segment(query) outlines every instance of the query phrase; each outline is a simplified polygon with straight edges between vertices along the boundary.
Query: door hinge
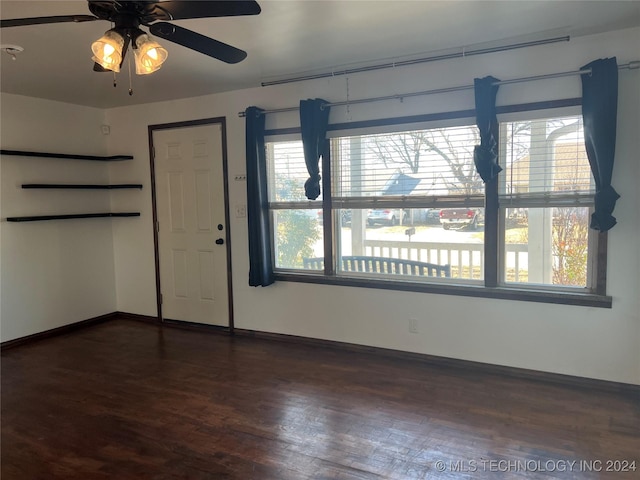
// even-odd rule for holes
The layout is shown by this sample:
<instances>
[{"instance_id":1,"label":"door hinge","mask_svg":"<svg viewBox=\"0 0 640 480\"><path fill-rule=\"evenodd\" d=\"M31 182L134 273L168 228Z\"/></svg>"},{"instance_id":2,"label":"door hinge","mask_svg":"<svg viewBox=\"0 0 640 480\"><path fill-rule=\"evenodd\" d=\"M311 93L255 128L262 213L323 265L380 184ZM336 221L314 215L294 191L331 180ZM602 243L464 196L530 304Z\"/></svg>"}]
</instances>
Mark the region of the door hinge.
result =
<instances>
[{"instance_id":1,"label":"door hinge","mask_svg":"<svg viewBox=\"0 0 640 480\"><path fill-rule=\"evenodd\" d=\"M156 231L159 232L160 230L160 226L158 220L156 223Z\"/></svg>"},{"instance_id":2,"label":"door hinge","mask_svg":"<svg viewBox=\"0 0 640 480\"><path fill-rule=\"evenodd\" d=\"M160 297L160 303L162 306L163 302L163 294L161 293L159 297Z\"/></svg>"},{"instance_id":3,"label":"door hinge","mask_svg":"<svg viewBox=\"0 0 640 480\"><path fill-rule=\"evenodd\" d=\"M156 151L155 146L152 146L152 158L155 159L156 155Z\"/></svg>"}]
</instances>

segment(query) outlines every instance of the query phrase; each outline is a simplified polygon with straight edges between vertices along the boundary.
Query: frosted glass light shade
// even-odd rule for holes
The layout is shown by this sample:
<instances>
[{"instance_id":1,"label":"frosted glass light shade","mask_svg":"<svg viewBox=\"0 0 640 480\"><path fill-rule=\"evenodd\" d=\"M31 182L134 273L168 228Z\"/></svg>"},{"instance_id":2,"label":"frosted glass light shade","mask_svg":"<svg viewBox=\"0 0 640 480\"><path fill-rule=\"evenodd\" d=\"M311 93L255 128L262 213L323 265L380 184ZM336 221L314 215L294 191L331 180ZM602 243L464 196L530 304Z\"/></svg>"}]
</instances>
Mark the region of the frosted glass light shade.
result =
<instances>
[{"instance_id":1,"label":"frosted glass light shade","mask_svg":"<svg viewBox=\"0 0 640 480\"><path fill-rule=\"evenodd\" d=\"M104 68L116 72L120 72L120 65L122 61L122 51L124 43L124 39L120 34L113 30L109 30L99 39L93 43L91 47L94 55L92 58L93 61L99 64Z\"/></svg>"},{"instance_id":2,"label":"frosted glass light shade","mask_svg":"<svg viewBox=\"0 0 640 480\"><path fill-rule=\"evenodd\" d=\"M144 75L152 73L158 70L167 58L168 54L167 50L163 48L160 44L149 38L145 33L136 38L134 52L136 68L136 74L140 75Z\"/></svg>"}]
</instances>

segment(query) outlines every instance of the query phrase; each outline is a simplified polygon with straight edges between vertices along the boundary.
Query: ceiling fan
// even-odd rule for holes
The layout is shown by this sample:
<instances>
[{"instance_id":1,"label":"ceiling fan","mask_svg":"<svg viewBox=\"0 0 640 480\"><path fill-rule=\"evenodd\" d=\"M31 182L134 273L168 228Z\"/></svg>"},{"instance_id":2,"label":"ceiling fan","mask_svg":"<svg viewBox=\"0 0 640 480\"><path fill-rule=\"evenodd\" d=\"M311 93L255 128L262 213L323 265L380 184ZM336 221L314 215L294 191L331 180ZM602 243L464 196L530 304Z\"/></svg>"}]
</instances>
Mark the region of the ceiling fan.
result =
<instances>
[{"instance_id":1,"label":"ceiling fan","mask_svg":"<svg viewBox=\"0 0 640 480\"><path fill-rule=\"evenodd\" d=\"M168 22L174 20L250 15L258 15L262 10L256 1L246 0L209 1L203 0L188 1L180 0L88 0L88 8L93 15L69 15L0 20L0 28L71 22L76 23L99 20L111 21L114 26L92 45L94 70L100 72L119 72L130 45L135 56L136 74L148 74L158 70L167 57L167 51L145 33L139 26L148 27L150 33L161 38L230 64L238 63L246 58L247 53L237 48Z\"/></svg>"}]
</instances>

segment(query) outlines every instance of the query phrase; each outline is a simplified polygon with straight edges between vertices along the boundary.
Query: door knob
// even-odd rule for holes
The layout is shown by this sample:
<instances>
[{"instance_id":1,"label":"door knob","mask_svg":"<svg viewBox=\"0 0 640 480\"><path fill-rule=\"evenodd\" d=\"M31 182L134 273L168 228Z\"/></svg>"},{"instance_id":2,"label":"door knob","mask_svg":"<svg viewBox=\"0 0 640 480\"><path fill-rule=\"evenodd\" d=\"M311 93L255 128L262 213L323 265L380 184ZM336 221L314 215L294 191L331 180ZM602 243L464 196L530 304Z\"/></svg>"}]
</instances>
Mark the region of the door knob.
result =
<instances>
[{"instance_id":1,"label":"door knob","mask_svg":"<svg viewBox=\"0 0 640 480\"><path fill-rule=\"evenodd\" d=\"M219 238L215 240L215 242L217 245L221 245L224 244L224 240L221 238Z\"/></svg>"}]
</instances>

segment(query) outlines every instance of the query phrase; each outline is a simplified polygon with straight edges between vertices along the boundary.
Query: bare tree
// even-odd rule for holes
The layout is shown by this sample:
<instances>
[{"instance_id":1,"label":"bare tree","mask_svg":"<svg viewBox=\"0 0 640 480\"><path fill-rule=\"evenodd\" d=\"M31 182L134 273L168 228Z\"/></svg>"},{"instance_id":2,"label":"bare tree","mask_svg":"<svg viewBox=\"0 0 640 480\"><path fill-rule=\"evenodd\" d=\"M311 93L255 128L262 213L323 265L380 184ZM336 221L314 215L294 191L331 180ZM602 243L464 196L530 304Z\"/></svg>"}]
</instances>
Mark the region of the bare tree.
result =
<instances>
[{"instance_id":1,"label":"bare tree","mask_svg":"<svg viewBox=\"0 0 640 480\"><path fill-rule=\"evenodd\" d=\"M371 137L372 141L369 147L379 160L387 167L398 164L401 169L408 168L408 172L415 174L419 172L420 166L420 157L428 151L425 133L424 131L415 131L411 132L403 132L398 134L378 135Z\"/></svg>"},{"instance_id":2,"label":"bare tree","mask_svg":"<svg viewBox=\"0 0 640 480\"><path fill-rule=\"evenodd\" d=\"M510 143L506 145L511 168L518 170L514 176L527 184L528 192L543 195L548 193L580 190L590 175L585 153L580 162L577 140L580 129L580 121L563 119L551 120L542 120L511 124ZM566 206L557 206L553 208L529 208L526 233L529 241L536 243L544 242L545 248L541 262L547 261L551 283L556 285L587 286L588 231L588 209L584 207ZM562 139L569 136L576 149L569 149L569 155L561 153ZM533 270L529 269L529 280ZM545 272L544 266L539 272ZM522 160L521 164L515 165Z\"/></svg>"},{"instance_id":3,"label":"bare tree","mask_svg":"<svg viewBox=\"0 0 640 480\"><path fill-rule=\"evenodd\" d=\"M448 167L450 175L441 171L438 176L450 191L471 195L483 192L483 183L476 171L473 161L473 148L479 141L479 136L475 128L468 128L462 135L460 129L442 128L372 136L368 146L369 150L387 167L396 165L400 171L416 174L424 170L424 163L435 154L439 160L444 161Z\"/></svg>"},{"instance_id":4,"label":"bare tree","mask_svg":"<svg viewBox=\"0 0 640 480\"><path fill-rule=\"evenodd\" d=\"M552 236L552 254L554 259L553 272L553 285L587 286L588 232L588 212L586 208L576 207L554 208Z\"/></svg>"}]
</instances>

